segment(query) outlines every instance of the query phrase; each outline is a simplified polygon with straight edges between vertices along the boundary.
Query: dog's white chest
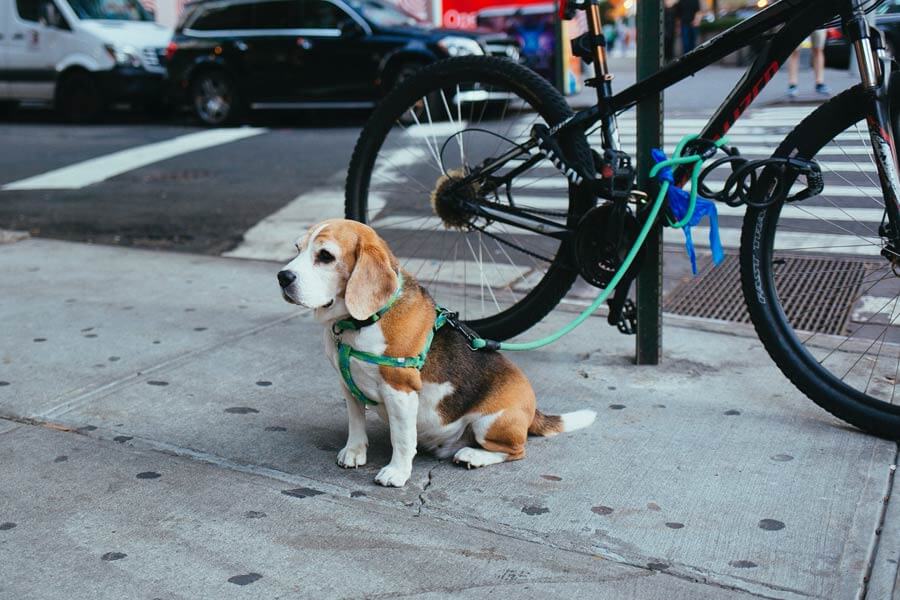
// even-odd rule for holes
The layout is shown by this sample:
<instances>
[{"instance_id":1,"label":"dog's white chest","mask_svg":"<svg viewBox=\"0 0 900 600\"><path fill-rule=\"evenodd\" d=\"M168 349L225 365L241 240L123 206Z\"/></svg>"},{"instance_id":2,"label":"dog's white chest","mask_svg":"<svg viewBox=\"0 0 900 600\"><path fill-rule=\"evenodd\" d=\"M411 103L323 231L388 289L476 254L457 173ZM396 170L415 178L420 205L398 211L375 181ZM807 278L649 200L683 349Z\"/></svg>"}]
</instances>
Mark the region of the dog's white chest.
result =
<instances>
[{"instance_id":1,"label":"dog's white chest","mask_svg":"<svg viewBox=\"0 0 900 600\"><path fill-rule=\"evenodd\" d=\"M356 386L370 399L377 402L382 402L381 393L381 387L382 379L378 365L350 358L350 372ZM345 331L341 337L342 341L357 350L379 355L385 352L387 345L379 325L377 323L358 331ZM329 329L325 329L325 345L328 357L335 369L340 375L337 344Z\"/></svg>"},{"instance_id":2,"label":"dog's white chest","mask_svg":"<svg viewBox=\"0 0 900 600\"><path fill-rule=\"evenodd\" d=\"M462 435L468 422L463 419L452 423L444 424L438 411L438 403L453 392L453 386L448 383L425 383L419 395L416 422L417 437L421 445L431 451L455 443ZM350 370L354 383L370 399L378 403L374 408L383 420L388 421L383 394L389 392L389 388L384 385L379 366L350 358ZM375 354L383 354L388 346L378 323L357 331L347 331L342 334L342 341L355 349ZM328 357L336 371L340 374L337 345L329 329L325 329L325 345Z\"/></svg>"}]
</instances>

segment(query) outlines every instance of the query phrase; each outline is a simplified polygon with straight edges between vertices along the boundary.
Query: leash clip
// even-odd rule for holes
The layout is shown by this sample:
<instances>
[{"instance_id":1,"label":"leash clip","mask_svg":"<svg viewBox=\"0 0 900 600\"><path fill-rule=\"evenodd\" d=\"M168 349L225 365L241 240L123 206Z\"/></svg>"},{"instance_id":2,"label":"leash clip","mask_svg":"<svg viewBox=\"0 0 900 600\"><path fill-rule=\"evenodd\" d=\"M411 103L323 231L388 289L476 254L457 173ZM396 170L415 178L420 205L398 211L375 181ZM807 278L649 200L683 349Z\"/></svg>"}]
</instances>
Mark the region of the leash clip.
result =
<instances>
[{"instance_id":1,"label":"leash clip","mask_svg":"<svg viewBox=\"0 0 900 600\"><path fill-rule=\"evenodd\" d=\"M476 332L463 323L459 318L458 312L451 312L443 308L447 324L461 333L466 338L468 347L471 351L476 352L482 350L490 350L497 351L501 350L499 342L484 339ZM475 346L475 340L480 340L484 342L484 346Z\"/></svg>"}]
</instances>

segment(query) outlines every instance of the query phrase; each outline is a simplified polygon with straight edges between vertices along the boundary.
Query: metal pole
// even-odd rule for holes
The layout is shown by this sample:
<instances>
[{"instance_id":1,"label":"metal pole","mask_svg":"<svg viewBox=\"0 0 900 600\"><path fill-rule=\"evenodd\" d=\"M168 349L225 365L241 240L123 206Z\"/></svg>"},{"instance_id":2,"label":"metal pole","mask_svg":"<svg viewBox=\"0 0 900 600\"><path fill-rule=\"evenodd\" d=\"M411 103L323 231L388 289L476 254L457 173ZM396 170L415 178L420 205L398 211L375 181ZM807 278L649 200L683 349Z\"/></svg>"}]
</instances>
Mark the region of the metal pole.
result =
<instances>
[{"instance_id":1,"label":"metal pole","mask_svg":"<svg viewBox=\"0 0 900 600\"><path fill-rule=\"evenodd\" d=\"M645 243L645 255L642 269L637 278L637 309L636 364L653 365L660 363L662 349L662 320L661 301L662 279L662 232L660 226L652 230ZM640 0L637 4L637 49L636 74L638 82L658 71L662 64L663 44L663 15L662 0ZM663 129L663 102L662 93L647 98L637 105L637 177L638 189L650 191L649 172L652 166L651 148L662 147Z\"/></svg>"}]
</instances>

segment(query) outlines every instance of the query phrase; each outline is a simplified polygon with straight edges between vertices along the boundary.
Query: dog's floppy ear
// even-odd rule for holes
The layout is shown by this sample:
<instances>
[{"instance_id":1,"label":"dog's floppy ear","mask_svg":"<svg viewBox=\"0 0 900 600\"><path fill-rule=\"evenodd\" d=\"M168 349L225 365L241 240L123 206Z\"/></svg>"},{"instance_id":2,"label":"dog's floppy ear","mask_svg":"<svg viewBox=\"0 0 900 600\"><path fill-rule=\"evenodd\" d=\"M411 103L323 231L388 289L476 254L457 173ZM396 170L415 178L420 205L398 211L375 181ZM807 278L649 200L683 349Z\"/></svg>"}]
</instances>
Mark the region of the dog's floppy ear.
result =
<instances>
[{"instance_id":1,"label":"dog's floppy ear","mask_svg":"<svg viewBox=\"0 0 900 600\"><path fill-rule=\"evenodd\" d=\"M362 320L369 317L386 305L397 288L399 281L391 260L391 255L383 241L370 231L360 236L358 241L356 262L346 286L345 301L348 311L353 318Z\"/></svg>"}]
</instances>

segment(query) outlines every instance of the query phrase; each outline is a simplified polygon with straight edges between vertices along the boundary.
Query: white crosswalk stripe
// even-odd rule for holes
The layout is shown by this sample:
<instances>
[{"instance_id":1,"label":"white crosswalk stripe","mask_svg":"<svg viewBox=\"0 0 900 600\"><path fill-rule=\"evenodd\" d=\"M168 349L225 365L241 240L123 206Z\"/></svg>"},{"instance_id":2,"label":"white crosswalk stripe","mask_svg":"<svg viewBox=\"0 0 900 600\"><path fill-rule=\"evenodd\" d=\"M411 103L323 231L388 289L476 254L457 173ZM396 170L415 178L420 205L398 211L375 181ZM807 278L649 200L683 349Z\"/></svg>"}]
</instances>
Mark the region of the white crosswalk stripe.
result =
<instances>
[{"instance_id":1,"label":"white crosswalk stripe","mask_svg":"<svg viewBox=\"0 0 900 600\"><path fill-rule=\"evenodd\" d=\"M264 133L267 129L251 127L228 129L213 129L179 136L172 139L131 148L98 157L45 173L5 184L0 189L5 191L22 190L78 189L151 164L177 156L255 136Z\"/></svg>"}]
</instances>

